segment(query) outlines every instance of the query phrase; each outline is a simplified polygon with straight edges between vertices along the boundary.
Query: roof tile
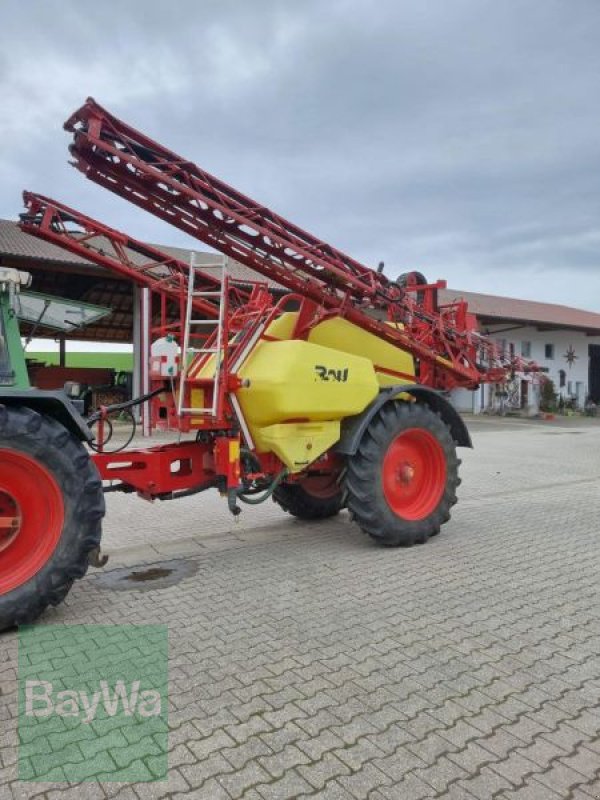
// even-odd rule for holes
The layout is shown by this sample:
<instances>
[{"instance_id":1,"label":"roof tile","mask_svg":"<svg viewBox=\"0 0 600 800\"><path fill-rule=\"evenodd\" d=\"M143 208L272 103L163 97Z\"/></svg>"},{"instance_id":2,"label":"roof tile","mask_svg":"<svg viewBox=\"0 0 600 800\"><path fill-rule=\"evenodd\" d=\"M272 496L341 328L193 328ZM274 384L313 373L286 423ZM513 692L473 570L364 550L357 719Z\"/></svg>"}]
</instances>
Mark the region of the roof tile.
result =
<instances>
[{"instance_id":1,"label":"roof tile","mask_svg":"<svg viewBox=\"0 0 600 800\"><path fill-rule=\"evenodd\" d=\"M445 303L461 298L467 301L470 312L478 316L506 321L523 322L536 325L552 325L563 327L600 331L600 314L593 312L562 305L491 295L448 289L440 291L440 302Z\"/></svg>"}]
</instances>

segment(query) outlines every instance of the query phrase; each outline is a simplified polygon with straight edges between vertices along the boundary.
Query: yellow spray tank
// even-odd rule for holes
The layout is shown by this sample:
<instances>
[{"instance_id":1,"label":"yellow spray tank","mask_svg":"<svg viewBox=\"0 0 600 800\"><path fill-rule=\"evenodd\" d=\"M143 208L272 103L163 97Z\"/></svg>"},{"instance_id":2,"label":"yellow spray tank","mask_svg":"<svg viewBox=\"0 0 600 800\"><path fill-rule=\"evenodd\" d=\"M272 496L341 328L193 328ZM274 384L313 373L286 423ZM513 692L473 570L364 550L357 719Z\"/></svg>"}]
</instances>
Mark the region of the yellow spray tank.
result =
<instances>
[{"instance_id":1,"label":"yellow spray tank","mask_svg":"<svg viewBox=\"0 0 600 800\"><path fill-rule=\"evenodd\" d=\"M303 470L339 440L341 420L362 412L378 394L380 386L400 383L399 375L414 376L413 357L341 318L324 320L311 331L307 341L290 339L297 316L296 312L287 312L270 324L265 336L252 351L239 371L239 375L249 386L238 391L237 395L258 453L274 452L293 473Z\"/></svg>"}]
</instances>

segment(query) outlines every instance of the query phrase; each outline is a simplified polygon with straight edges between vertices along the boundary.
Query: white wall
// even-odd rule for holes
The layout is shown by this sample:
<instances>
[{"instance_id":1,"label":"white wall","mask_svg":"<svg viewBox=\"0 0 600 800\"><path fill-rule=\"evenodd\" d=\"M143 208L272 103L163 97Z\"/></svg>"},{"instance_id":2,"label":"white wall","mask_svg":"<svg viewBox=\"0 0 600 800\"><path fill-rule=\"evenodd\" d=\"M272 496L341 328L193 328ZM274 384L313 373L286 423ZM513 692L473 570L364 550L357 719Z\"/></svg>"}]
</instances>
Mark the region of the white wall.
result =
<instances>
[{"instance_id":1,"label":"white wall","mask_svg":"<svg viewBox=\"0 0 600 800\"><path fill-rule=\"evenodd\" d=\"M522 356L522 342L531 342L531 350L529 358L548 370L547 374L554 382L556 391L565 398L576 395L580 404L584 404L588 391L588 370L589 366L588 345L600 343L600 337L591 337L582 332L561 330L549 331L539 331L534 326L508 330L509 325L490 326L489 331L490 338L506 341L507 347L512 343L516 355ZM489 406L492 392L491 387L485 386L474 392L462 389L453 391L451 395L453 403L459 410L477 413ZM570 366L565 356L569 348L573 349L576 359ZM548 343L554 346L553 358L546 358L545 347ZM560 388L560 369L565 371L565 386ZM530 397L535 398L535 393L530 388ZM536 411L534 406L530 411Z\"/></svg>"},{"instance_id":2,"label":"white wall","mask_svg":"<svg viewBox=\"0 0 600 800\"><path fill-rule=\"evenodd\" d=\"M456 389L451 391L450 398L454 406L460 411L478 414L484 409L483 390L481 386L479 390L472 391L465 389Z\"/></svg>"}]
</instances>

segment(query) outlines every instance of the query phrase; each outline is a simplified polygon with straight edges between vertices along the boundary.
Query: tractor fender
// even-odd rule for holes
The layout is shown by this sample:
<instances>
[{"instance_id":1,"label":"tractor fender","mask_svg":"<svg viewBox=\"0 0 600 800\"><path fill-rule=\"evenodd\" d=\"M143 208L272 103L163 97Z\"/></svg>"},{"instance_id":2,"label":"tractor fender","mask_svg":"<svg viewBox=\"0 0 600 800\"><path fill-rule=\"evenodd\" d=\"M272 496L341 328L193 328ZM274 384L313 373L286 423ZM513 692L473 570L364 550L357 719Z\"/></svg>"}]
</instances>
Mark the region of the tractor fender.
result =
<instances>
[{"instance_id":1,"label":"tractor fender","mask_svg":"<svg viewBox=\"0 0 600 800\"><path fill-rule=\"evenodd\" d=\"M334 449L338 453L345 455L352 455L356 453L361 439L372 418L385 403L393 401L397 395L403 393L411 395L417 402L428 406L434 411L440 414L441 418L449 428L452 436L457 445L472 448L472 441L468 430L464 421L458 412L441 392L416 384L407 384L387 387L383 388L375 399L360 414L347 418L343 421L340 439Z\"/></svg>"},{"instance_id":2,"label":"tractor fender","mask_svg":"<svg viewBox=\"0 0 600 800\"><path fill-rule=\"evenodd\" d=\"M18 389L0 388L0 406L16 407L15 406L27 407L39 413L55 419L77 438L81 441L89 442L93 440L93 435L84 419L62 390Z\"/></svg>"}]
</instances>

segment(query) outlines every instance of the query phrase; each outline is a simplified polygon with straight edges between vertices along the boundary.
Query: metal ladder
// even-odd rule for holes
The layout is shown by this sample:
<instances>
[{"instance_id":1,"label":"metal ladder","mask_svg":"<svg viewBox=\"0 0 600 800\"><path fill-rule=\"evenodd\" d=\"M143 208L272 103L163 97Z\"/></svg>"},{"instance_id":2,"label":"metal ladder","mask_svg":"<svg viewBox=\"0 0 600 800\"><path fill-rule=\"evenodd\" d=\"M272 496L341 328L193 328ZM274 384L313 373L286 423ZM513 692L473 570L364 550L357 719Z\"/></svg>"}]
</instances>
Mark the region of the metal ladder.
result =
<instances>
[{"instance_id":1,"label":"metal ladder","mask_svg":"<svg viewBox=\"0 0 600 800\"><path fill-rule=\"evenodd\" d=\"M218 388L223 357L223 330L224 316L226 305L226 280L227 272L225 260L218 263L196 265L196 254L192 252L190 258L186 312L185 316L184 339L182 351L182 367L180 379L177 411L178 417L187 414L206 414L217 415L219 395ZM213 382L212 402L211 406L197 407L184 407L184 402L186 385L189 381L190 366L196 363L196 358L189 358L190 354L199 355L215 356L213 374L205 379ZM218 303L218 319L199 318L194 317L193 297L215 298ZM191 332L194 327L203 328L207 326L216 326L216 340L212 347L190 347ZM195 291L195 283L196 271L205 272L217 271L216 277L220 285L219 290L205 291Z\"/></svg>"}]
</instances>

